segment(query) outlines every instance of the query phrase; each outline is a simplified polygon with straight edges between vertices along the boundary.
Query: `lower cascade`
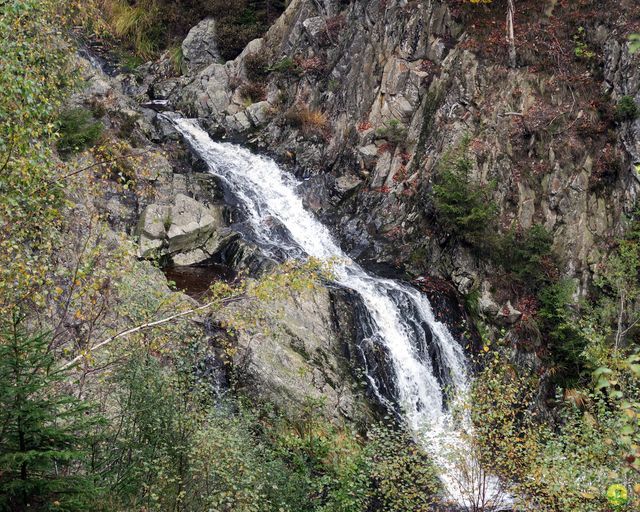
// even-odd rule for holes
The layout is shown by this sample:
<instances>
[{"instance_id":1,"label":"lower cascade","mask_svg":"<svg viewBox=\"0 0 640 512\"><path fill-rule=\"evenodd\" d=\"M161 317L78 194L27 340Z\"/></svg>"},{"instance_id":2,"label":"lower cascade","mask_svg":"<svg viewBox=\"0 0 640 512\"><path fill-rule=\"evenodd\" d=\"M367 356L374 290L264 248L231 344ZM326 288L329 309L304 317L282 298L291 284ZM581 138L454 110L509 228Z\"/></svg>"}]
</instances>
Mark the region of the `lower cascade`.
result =
<instances>
[{"instance_id":1,"label":"lower cascade","mask_svg":"<svg viewBox=\"0 0 640 512\"><path fill-rule=\"evenodd\" d=\"M461 476L447 456L448 448L454 447L458 452L463 442L448 411L447 404L465 395L469 385L468 362L463 349L443 323L436 320L428 299L417 290L399 281L377 277L366 271L343 252L326 227L305 209L301 197L295 192L300 183L269 158L257 155L238 145L213 141L195 120L182 118L172 115L170 120L192 148L206 163L210 172L221 179L230 192L239 202L251 227L251 235L267 254L297 258L312 257L333 262L332 269L336 283L359 294L364 309L361 345L384 351L393 373L393 385L391 390L382 391L375 367L366 367L367 378L371 388L381 402L397 410L440 467L444 486L450 498L459 504L469 506L468 500L461 492ZM488 485L497 485L497 480Z\"/></svg>"}]
</instances>

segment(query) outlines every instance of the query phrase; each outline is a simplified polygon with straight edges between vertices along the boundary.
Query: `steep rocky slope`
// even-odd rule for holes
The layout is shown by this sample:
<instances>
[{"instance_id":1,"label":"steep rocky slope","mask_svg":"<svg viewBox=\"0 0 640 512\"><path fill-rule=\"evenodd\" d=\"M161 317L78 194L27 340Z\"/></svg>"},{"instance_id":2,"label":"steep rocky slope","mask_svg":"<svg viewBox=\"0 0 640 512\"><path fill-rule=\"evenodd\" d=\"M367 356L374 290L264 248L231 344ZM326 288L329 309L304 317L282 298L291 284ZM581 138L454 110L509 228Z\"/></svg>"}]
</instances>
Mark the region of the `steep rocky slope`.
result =
<instances>
[{"instance_id":1,"label":"steep rocky slope","mask_svg":"<svg viewBox=\"0 0 640 512\"><path fill-rule=\"evenodd\" d=\"M452 279L463 294L475 289L509 288L493 279L501 270L488 260L478 260L465 244L456 243L438 225L430 192L439 159L467 137L467 156L473 161L471 180L478 184L495 183L491 196L499 207L499 230L524 231L539 223L553 233L554 247L562 262L560 272L580 280L582 293L607 251L607 242L619 234L638 191L638 176L634 166L640 159L639 121L612 121L616 102L624 96L638 97L639 59L630 55L624 37L638 22L638 7L632 2L622 3L616 13L605 13L592 2L595 15L572 19L571 9L555 3L520 2L516 27L524 33L518 41L518 68L507 67L502 41L503 2L484 7L451 1L412 2L394 1L321 2L294 0L264 38L253 41L235 61L216 63L153 88L166 91L172 107L203 119L214 132L241 133L279 156L306 177L307 201L320 215L333 220L346 247L357 257L402 267L415 275L426 272ZM555 55L547 39L563 36ZM492 20L493 33L480 31L487 19ZM590 53L582 59L577 49L585 47ZM556 66L564 66L564 78Z\"/></svg>"}]
</instances>

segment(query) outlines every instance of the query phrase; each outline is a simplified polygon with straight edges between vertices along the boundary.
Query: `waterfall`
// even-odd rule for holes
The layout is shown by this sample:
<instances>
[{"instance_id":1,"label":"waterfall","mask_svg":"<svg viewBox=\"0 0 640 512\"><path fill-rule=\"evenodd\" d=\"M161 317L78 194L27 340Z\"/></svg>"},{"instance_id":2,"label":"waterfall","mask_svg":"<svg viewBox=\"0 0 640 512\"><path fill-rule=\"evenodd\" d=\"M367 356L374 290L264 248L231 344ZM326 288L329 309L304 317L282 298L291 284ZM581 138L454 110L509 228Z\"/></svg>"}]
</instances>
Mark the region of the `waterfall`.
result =
<instances>
[{"instance_id":1,"label":"waterfall","mask_svg":"<svg viewBox=\"0 0 640 512\"><path fill-rule=\"evenodd\" d=\"M465 504L453 483L450 465L443 453L447 443L460 445L461 441L447 411L446 388L452 396L464 396L469 386L468 363L463 350L444 324L436 320L428 299L413 287L395 280L380 278L366 271L343 252L327 228L305 209L297 190L300 182L284 171L271 159L254 154L241 146L213 141L194 119L173 118L172 122L195 152L206 162L211 173L223 181L229 192L237 199L249 222L254 240L268 254L297 258L312 257L333 262L332 269L336 283L357 293L361 299L365 315L361 345L383 351L393 372L392 397L383 392L374 368L367 368L367 376L371 388L382 403L391 403L398 409L408 425L417 435L442 469L443 482L449 493L461 504Z\"/></svg>"}]
</instances>

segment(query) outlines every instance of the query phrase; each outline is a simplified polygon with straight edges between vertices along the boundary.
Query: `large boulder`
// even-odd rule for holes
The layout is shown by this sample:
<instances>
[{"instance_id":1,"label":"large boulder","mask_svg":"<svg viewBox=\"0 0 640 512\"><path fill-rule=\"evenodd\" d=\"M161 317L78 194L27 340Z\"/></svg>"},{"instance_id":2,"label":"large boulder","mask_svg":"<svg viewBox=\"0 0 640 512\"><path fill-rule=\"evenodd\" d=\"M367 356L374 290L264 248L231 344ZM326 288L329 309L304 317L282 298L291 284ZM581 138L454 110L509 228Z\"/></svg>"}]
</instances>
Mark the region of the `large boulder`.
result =
<instances>
[{"instance_id":1,"label":"large boulder","mask_svg":"<svg viewBox=\"0 0 640 512\"><path fill-rule=\"evenodd\" d=\"M373 414L365 397L364 387L356 382L351 352L355 350L355 329L350 305L344 302L344 298L324 287L299 292L292 292L288 297L262 301L259 306L250 302L240 304L225 314L246 316L257 313L261 320L261 328L239 330L237 336L237 349L232 356L240 384L254 397L274 404L287 414L296 415L304 404L310 400L317 401L319 412L338 423L363 420Z\"/></svg>"},{"instance_id":2,"label":"large boulder","mask_svg":"<svg viewBox=\"0 0 640 512\"><path fill-rule=\"evenodd\" d=\"M223 208L218 206L207 206L184 194L177 194L172 204L150 204L143 212L139 221L137 230L139 237L139 256L143 258L162 256L170 256L175 265L189 265L201 262L209 258L219 250L233 234L225 229L226 225L223 214Z\"/></svg>"},{"instance_id":3,"label":"large boulder","mask_svg":"<svg viewBox=\"0 0 640 512\"><path fill-rule=\"evenodd\" d=\"M214 18L206 18L192 28L184 40L182 44L183 61L188 73L196 72L220 60L220 56L216 42L216 24Z\"/></svg>"}]
</instances>

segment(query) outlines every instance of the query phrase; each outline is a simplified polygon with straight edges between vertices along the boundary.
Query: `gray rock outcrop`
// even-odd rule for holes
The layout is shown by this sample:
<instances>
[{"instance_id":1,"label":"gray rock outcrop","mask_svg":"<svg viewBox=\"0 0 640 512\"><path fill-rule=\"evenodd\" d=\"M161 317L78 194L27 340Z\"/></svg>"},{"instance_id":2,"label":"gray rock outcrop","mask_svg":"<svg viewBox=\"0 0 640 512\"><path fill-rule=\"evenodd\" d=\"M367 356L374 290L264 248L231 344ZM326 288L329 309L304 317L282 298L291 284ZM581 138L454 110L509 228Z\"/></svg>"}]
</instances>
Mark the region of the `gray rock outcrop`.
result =
<instances>
[{"instance_id":1,"label":"gray rock outcrop","mask_svg":"<svg viewBox=\"0 0 640 512\"><path fill-rule=\"evenodd\" d=\"M328 288L322 287L302 292L293 292L285 298L261 303L260 314L266 324L257 329L246 329L238 333L237 350L233 359L242 384L251 395L274 404L287 413L296 414L309 399L314 400L325 416L339 423L348 420L362 420L372 414L364 395L364 387L356 385L352 372L352 364L347 355L354 349L355 331L351 316L339 310L351 308L339 294L332 294ZM257 306L242 303L234 312Z\"/></svg>"},{"instance_id":2,"label":"gray rock outcrop","mask_svg":"<svg viewBox=\"0 0 640 512\"><path fill-rule=\"evenodd\" d=\"M192 73L200 70L220 60L220 56L216 42L216 21L212 18L206 18L192 28L182 43L182 48L183 62L187 72Z\"/></svg>"},{"instance_id":3,"label":"gray rock outcrop","mask_svg":"<svg viewBox=\"0 0 640 512\"><path fill-rule=\"evenodd\" d=\"M226 225L221 207L206 206L195 200L183 194L178 194L171 205L153 204L149 205L143 212L140 218L137 231L139 235L139 256L143 258L168 255L175 265L190 265L206 260L216 253L232 233L223 229Z\"/></svg>"}]
</instances>

